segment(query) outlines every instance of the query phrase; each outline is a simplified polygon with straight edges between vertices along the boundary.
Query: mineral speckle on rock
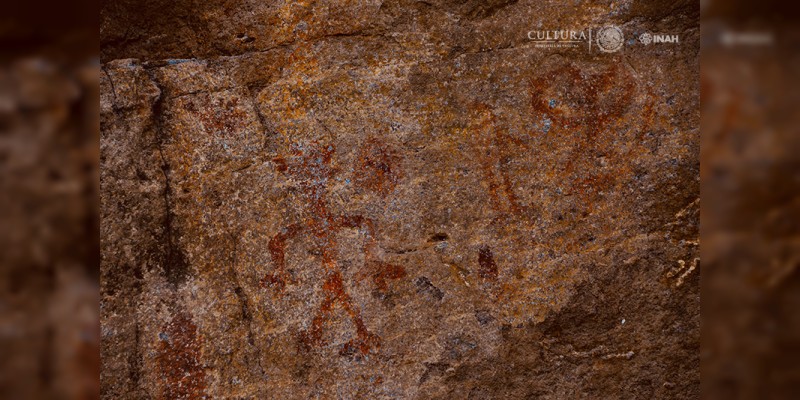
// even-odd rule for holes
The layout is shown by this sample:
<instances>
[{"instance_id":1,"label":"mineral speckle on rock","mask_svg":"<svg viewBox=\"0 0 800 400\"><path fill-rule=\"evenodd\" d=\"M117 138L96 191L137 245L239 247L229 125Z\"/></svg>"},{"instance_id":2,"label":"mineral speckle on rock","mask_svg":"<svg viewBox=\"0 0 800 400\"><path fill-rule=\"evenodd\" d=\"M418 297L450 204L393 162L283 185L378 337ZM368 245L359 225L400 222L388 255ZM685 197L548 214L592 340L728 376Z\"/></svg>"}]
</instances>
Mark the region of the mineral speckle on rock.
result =
<instances>
[{"instance_id":1,"label":"mineral speckle on rock","mask_svg":"<svg viewBox=\"0 0 800 400\"><path fill-rule=\"evenodd\" d=\"M696 398L698 394L699 289L698 232L698 12L693 2L647 6L632 2L582 2L576 6L537 1L325 2L141 2L109 0L102 12L101 136L103 352L102 389L104 398ZM659 47L628 43L616 54L586 48L540 49L527 37L530 30L617 25L625 32L668 31L681 34L681 44Z\"/></svg>"}]
</instances>

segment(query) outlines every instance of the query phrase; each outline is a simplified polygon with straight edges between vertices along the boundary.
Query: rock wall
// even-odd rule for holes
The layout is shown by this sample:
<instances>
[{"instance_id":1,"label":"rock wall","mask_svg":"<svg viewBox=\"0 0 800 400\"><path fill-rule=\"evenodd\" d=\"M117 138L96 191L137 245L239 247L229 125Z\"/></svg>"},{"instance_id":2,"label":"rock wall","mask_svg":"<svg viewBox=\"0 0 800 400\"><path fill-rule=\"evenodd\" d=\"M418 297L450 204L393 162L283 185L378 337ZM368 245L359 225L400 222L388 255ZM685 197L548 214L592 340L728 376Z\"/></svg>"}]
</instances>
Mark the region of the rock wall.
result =
<instances>
[{"instance_id":1,"label":"rock wall","mask_svg":"<svg viewBox=\"0 0 800 400\"><path fill-rule=\"evenodd\" d=\"M545 398L697 398L699 389L699 150L698 11L692 2L581 2L575 5L530 1L340 1L256 2L237 0L208 3L108 1L102 11L101 137L102 387L103 398ZM632 39L614 54L579 48L539 48L527 37L530 30L618 25ZM678 45L644 46L632 34L646 31L674 32L682 37Z\"/></svg>"}]
</instances>

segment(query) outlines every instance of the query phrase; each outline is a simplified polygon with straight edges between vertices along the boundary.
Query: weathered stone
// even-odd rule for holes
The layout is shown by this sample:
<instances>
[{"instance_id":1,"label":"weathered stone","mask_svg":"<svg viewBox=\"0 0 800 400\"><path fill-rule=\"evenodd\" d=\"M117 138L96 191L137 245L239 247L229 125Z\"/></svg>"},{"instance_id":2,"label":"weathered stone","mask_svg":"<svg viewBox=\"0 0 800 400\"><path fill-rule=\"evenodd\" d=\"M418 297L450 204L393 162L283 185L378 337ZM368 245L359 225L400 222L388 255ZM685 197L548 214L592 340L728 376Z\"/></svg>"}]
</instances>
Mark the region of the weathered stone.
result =
<instances>
[{"instance_id":1,"label":"weathered stone","mask_svg":"<svg viewBox=\"0 0 800 400\"><path fill-rule=\"evenodd\" d=\"M689 398L697 396L699 313L697 258L698 159L697 14L690 4L647 14L631 2L586 4L578 8L535 2L301 2L265 4L235 1L203 5L187 18L192 2L179 2L156 17L148 7L139 15L128 8L133 2L110 2L104 12L102 148L104 397L186 398ZM618 54L537 48L526 37L531 29L617 24L627 32L661 30L680 32L683 42L670 48L629 44Z\"/></svg>"}]
</instances>

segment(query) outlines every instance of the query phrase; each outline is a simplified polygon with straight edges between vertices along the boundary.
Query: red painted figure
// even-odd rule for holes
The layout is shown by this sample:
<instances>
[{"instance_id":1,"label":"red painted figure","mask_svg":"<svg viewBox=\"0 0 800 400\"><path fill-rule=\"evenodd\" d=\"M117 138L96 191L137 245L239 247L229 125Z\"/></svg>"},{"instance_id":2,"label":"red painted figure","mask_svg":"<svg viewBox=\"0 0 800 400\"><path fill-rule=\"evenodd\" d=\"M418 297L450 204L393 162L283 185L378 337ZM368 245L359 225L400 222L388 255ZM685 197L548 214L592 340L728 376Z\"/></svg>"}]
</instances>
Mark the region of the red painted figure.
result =
<instances>
[{"instance_id":1,"label":"red painted figure","mask_svg":"<svg viewBox=\"0 0 800 400\"><path fill-rule=\"evenodd\" d=\"M274 160L279 170L292 176L299 183L307 212L305 220L283 228L269 242L269 250L274 267L274 272L265 276L261 281L262 286L272 288L279 296L285 289L286 285L292 283L291 276L286 272L285 250L288 241L301 233L309 236L320 252L325 278L322 285L324 297L308 329L300 332L300 341L304 348L326 345L323 336L326 324L332 318L337 305L341 306L350 318L356 329L356 336L340 349L340 354L359 357L380 348L380 338L368 330L363 321L360 310L347 292L338 263L336 232L343 229L362 229L366 236L364 245L365 265L374 271L374 281L385 284L386 271L395 271L387 276L395 279L406 275L402 268L373 259L375 243L372 221L360 216L332 215L327 206L327 184L336 171L330 166L334 149L332 145L322 146L317 143L291 145L291 156L286 159L279 157Z\"/></svg>"}]
</instances>

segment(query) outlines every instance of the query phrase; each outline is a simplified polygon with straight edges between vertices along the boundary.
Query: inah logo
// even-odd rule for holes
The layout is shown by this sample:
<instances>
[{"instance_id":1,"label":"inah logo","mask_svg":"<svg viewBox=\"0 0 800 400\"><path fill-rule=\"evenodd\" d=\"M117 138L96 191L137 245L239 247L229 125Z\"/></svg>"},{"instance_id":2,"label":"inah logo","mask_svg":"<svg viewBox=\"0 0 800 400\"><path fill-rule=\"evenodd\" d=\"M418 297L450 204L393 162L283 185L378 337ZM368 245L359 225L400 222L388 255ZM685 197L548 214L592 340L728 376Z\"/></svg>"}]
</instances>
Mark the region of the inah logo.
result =
<instances>
[{"instance_id":1,"label":"inah logo","mask_svg":"<svg viewBox=\"0 0 800 400\"><path fill-rule=\"evenodd\" d=\"M642 44L647 45L652 43L656 44L659 43L679 43L679 37L680 36L676 35L653 34L646 32L639 35L639 40Z\"/></svg>"},{"instance_id":2,"label":"inah logo","mask_svg":"<svg viewBox=\"0 0 800 400\"><path fill-rule=\"evenodd\" d=\"M624 41L624 36L620 28L610 25L600 29L597 33L597 44L601 51L606 52L615 52L622 48Z\"/></svg>"}]
</instances>

